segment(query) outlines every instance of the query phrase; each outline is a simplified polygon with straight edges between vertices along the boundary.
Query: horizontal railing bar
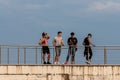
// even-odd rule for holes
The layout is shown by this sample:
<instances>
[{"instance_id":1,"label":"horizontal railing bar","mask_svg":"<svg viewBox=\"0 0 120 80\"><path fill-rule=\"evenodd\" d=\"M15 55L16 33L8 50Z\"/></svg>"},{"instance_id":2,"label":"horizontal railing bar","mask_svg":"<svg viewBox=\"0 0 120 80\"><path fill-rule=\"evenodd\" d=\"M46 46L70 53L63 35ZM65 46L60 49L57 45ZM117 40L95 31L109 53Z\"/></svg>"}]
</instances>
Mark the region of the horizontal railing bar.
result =
<instances>
[{"instance_id":1,"label":"horizontal railing bar","mask_svg":"<svg viewBox=\"0 0 120 80\"><path fill-rule=\"evenodd\" d=\"M108 50L120 50L120 48L112 48L104 47L102 48L96 47L92 47L93 50L104 50L104 48L106 48ZM11 47L1 47L2 49L6 48L5 49L7 48L12 49L18 49L18 47L15 48ZM22 47L19 49L25 49L23 48L30 49L37 49L35 48L37 47L33 48ZM62 49L68 49L70 47L62 47ZM78 47L78 49L84 49L84 47L80 47L82 48ZM54 47L50 47L49 49L54 49ZM39 49L43 49L41 48L36 48Z\"/></svg>"},{"instance_id":2,"label":"horizontal railing bar","mask_svg":"<svg viewBox=\"0 0 120 80\"><path fill-rule=\"evenodd\" d=\"M5 47L42 47L40 45L36 44L0 44L1 48L2 46ZM120 47L120 45L98 45L95 47ZM85 46L80 46L80 45L77 47L83 47ZM68 47L68 45L65 45L65 47ZM54 46L50 46L48 47L52 47Z\"/></svg>"}]
</instances>

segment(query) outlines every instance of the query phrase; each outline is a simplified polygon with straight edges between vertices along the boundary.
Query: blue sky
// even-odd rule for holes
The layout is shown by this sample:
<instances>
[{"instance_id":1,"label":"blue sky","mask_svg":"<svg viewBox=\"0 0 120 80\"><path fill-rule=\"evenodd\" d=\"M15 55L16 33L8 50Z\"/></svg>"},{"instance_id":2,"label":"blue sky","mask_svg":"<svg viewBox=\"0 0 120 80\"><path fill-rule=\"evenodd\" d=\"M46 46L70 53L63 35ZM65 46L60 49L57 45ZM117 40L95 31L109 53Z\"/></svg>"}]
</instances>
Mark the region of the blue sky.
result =
<instances>
[{"instance_id":1,"label":"blue sky","mask_svg":"<svg viewBox=\"0 0 120 80\"><path fill-rule=\"evenodd\" d=\"M88 33L92 33L93 35L92 41L97 45L120 45L120 36L119 38L120 32L120 0L0 0L0 44L37 44L41 36L41 33L45 31L45 32L49 33L51 37L50 42L51 44L51 41L58 31L62 31L63 33L63 38L66 43L66 41L67 37L68 38L71 31L75 32L77 37L79 41L80 46L84 38Z\"/></svg>"}]
</instances>

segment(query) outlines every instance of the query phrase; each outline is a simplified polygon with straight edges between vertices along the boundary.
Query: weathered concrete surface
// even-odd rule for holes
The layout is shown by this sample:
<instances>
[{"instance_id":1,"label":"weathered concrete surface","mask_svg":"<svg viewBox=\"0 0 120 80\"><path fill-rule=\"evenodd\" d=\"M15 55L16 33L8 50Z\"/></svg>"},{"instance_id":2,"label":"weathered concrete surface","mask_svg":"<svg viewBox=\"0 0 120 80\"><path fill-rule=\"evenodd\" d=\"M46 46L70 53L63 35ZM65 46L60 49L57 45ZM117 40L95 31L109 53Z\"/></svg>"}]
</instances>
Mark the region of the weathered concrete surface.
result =
<instances>
[{"instance_id":1,"label":"weathered concrete surface","mask_svg":"<svg viewBox=\"0 0 120 80\"><path fill-rule=\"evenodd\" d=\"M0 65L0 80L120 80L120 65Z\"/></svg>"}]
</instances>

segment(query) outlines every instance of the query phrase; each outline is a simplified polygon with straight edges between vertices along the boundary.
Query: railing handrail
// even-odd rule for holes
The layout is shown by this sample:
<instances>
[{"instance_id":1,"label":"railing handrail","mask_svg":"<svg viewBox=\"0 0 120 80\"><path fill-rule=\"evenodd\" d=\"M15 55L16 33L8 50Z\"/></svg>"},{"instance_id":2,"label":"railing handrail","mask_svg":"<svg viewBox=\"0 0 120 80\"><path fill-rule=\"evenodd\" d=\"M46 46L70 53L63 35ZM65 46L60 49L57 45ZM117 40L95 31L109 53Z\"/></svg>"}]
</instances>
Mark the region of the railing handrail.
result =
<instances>
[{"instance_id":1,"label":"railing handrail","mask_svg":"<svg viewBox=\"0 0 120 80\"><path fill-rule=\"evenodd\" d=\"M36 51L34 52L36 56L35 60L36 58L36 66L38 63L38 53L42 53L42 48L43 47L37 44L0 44L0 65L2 62L2 54L4 53L4 50L6 54L7 52L6 56L7 54L7 62L9 65L10 61L9 62L10 58L10 52L13 48L15 50L16 48L16 52L18 55L17 54L18 64L20 64L20 57L21 59L20 55L21 53L20 53L22 49L22 53L25 55L23 56L24 58L24 64L26 64L26 52L30 49L34 50L33 49ZM91 47L95 50L103 50L104 52L104 64L107 64L107 50L120 50L120 45L98 45L94 47ZM50 46L48 47L54 51L51 52L53 52L52 56L53 54L53 62L54 60L55 54L54 56L55 52L55 47L54 46ZM79 50L79 51L83 51L85 46L80 45L77 47ZM68 49L69 47L70 46L66 45L61 48L63 49ZM41 64L42 62L42 54L41 55ZM3 50L3 53L2 52ZM40 57L40 54L39 55Z\"/></svg>"},{"instance_id":2,"label":"railing handrail","mask_svg":"<svg viewBox=\"0 0 120 80\"><path fill-rule=\"evenodd\" d=\"M18 47L42 47L40 45L36 44L0 44L0 46L5 46ZM94 46L97 47L120 47L120 45L96 45L98 46ZM78 45L78 47L85 47L82 45ZM68 47L68 45L64 45L66 46L62 46L64 47ZM55 47L51 45L50 45L49 47Z\"/></svg>"}]
</instances>

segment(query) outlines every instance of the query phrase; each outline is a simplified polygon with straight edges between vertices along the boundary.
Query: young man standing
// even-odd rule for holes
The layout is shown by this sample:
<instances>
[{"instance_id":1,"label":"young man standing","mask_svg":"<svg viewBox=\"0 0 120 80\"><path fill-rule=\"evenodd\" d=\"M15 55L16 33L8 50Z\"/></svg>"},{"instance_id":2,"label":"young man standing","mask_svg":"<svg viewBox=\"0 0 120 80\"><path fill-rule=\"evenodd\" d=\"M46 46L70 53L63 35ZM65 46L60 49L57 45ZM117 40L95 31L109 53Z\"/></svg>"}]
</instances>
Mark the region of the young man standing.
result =
<instances>
[{"instance_id":1,"label":"young man standing","mask_svg":"<svg viewBox=\"0 0 120 80\"><path fill-rule=\"evenodd\" d=\"M43 55L43 59L44 63L42 64L51 64L50 61L50 51L48 45L48 40L50 37L47 33L43 32L42 34L42 38L40 39L39 44L40 45L42 46ZM47 63L45 59L46 53L48 54L48 58Z\"/></svg>"},{"instance_id":2,"label":"young man standing","mask_svg":"<svg viewBox=\"0 0 120 80\"><path fill-rule=\"evenodd\" d=\"M62 32L60 30L57 35L58 36L54 38L53 42L52 43L54 47L55 45L55 50L56 54L54 64L59 64L59 62L61 51L61 46L64 46L64 43L62 37Z\"/></svg>"},{"instance_id":3,"label":"young man standing","mask_svg":"<svg viewBox=\"0 0 120 80\"><path fill-rule=\"evenodd\" d=\"M71 56L71 64L75 64L75 53L77 50L78 41L76 37L75 36L74 32L72 32L71 35L70 39L69 37L67 42L69 46L69 48L68 53L65 64L68 64L69 57Z\"/></svg>"},{"instance_id":4,"label":"young man standing","mask_svg":"<svg viewBox=\"0 0 120 80\"><path fill-rule=\"evenodd\" d=\"M91 45L95 47L95 45L91 42L92 34L88 34L88 36L84 39L83 44L85 46L84 55L86 58L86 63L89 64L91 63L92 55L93 55L92 52Z\"/></svg>"}]
</instances>

